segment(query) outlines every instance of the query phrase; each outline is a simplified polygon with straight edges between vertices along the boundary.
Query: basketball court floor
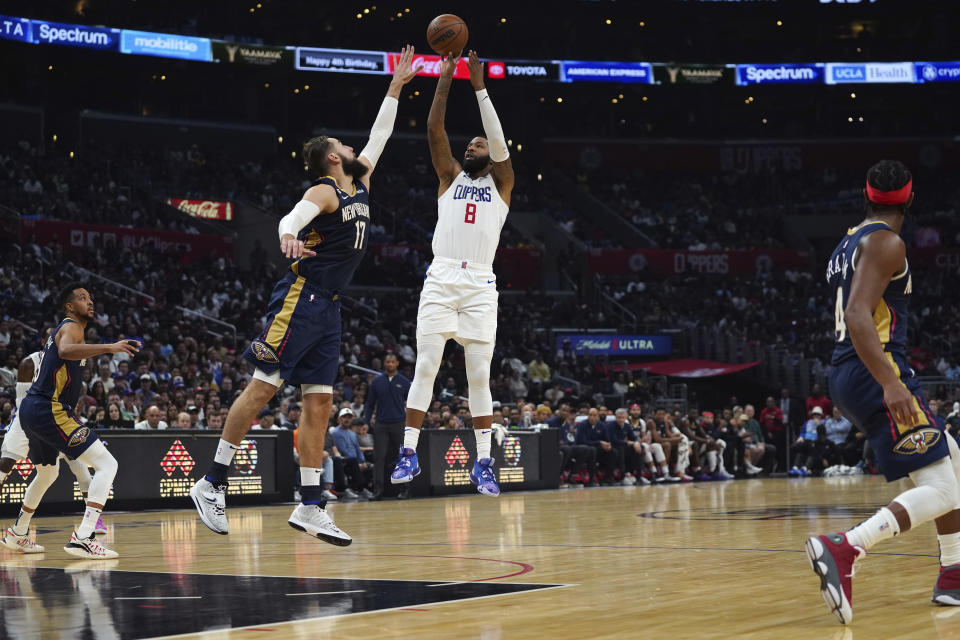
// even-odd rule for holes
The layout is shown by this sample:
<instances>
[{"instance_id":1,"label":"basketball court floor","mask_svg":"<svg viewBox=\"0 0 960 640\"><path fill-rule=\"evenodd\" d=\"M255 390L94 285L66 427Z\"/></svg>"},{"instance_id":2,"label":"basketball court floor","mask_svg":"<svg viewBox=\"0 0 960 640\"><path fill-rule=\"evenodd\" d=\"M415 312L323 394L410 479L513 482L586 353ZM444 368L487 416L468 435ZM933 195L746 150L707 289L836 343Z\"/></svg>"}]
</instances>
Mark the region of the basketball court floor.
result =
<instances>
[{"instance_id":1,"label":"basketball court floor","mask_svg":"<svg viewBox=\"0 0 960 640\"><path fill-rule=\"evenodd\" d=\"M0 550L0 638L36 638L324 638L619 638L936 639L960 638L960 608L940 608L929 602L938 568L936 535L932 523L879 546L863 561L854 582L854 620L848 628L838 624L822 602L818 582L801 550L808 534L847 529L908 485L872 478L776 479L668 486L581 489L505 494L498 499L475 496L335 505L330 508L338 524L356 539L352 546L341 549L309 538L286 525L290 506L230 509L230 536L209 533L192 511L109 514L107 543L122 554L118 561L76 561L61 550L76 517L37 517L32 525L46 553L31 558Z\"/></svg>"}]
</instances>

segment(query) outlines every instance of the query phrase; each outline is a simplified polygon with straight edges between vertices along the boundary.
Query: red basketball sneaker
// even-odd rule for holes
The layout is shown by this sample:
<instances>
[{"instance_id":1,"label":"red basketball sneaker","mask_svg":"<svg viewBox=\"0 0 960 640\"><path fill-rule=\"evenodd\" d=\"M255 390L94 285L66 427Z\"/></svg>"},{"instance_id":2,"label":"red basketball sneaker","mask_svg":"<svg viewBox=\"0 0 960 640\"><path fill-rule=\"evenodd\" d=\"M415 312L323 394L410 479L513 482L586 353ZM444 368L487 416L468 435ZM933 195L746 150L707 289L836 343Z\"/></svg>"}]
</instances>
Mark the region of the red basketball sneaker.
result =
<instances>
[{"instance_id":1,"label":"red basketball sneaker","mask_svg":"<svg viewBox=\"0 0 960 640\"><path fill-rule=\"evenodd\" d=\"M856 562L866 555L866 551L861 547L850 544L843 533L809 537L804 545L811 567L820 578L821 584L821 595L828 606L842 624L849 624L852 619L852 590L851 579L854 575Z\"/></svg>"},{"instance_id":2,"label":"red basketball sneaker","mask_svg":"<svg viewBox=\"0 0 960 640\"><path fill-rule=\"evenodd\" d=\"M933 602L944 605L960 606L960 565L949 565L951 566L941 567L932 598Z\"/></svg>"}]
</instances>

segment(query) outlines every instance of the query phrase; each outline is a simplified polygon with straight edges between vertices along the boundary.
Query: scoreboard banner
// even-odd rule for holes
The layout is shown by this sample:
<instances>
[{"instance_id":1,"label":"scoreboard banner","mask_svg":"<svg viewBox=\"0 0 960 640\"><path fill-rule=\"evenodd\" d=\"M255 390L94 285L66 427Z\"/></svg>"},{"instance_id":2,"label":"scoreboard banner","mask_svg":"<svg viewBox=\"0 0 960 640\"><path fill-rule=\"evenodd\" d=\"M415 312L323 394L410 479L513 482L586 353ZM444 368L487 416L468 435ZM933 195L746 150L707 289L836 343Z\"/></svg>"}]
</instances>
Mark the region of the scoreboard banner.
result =
<instances>
[{"instance_id":1,"label":"scoreboard banner","mask_svg":"<svg viewBox=\"0 0 960 640\"><path fill-rule=\"evenodd\" d=\"M503 491L558 488L560 475L559 438L555 429L545 429L538 431L509 431L501 444L494 438L491 447L491 455L496 461L495 469L499 485ZM421 449L420 464L423 472L411 483L411 490L416 495L439 495L455 493L476 493L476 487L470 482L469 475L476 458L476 441L473 429L426 429L421 432Z\"/></svg>"},{"instance_id":2,"label":"scoreboard banner","mask_svg":"<svg viewBox=\"0 0 960 640\"><path fill-rule=\"evenodd\" d=\"M149 432L138 430L99 430L98 435L117 460L119 468L114 482L109 509L187 506L191 503L188 490L205 473L218 445L221 432L172 430ZM284 430L270 431L252 430L236 453L229 480L228 501L235 503L271 503L291 500L293 493L293 458L292 432ZM19 461L7 481L0 488L0 512L6 512L19 506L27 486L35 474L34 464L28 459ZM72 473L64 465L58 478L45 495L44 504L66 509L81 499L79 488Z\"/></svg>"}]
</instances>

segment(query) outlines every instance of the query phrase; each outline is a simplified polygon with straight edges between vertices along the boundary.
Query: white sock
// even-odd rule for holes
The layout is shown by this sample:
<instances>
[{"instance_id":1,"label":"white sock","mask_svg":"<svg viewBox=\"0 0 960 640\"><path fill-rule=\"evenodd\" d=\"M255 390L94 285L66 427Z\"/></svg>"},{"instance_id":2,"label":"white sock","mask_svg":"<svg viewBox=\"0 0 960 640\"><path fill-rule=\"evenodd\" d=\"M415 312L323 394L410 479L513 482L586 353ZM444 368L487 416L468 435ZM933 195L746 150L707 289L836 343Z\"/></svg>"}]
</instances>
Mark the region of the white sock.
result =
<instances>
[{"instance_id":1,"label":"white sock","mask_svg":"<svg viewBox=\"0 0 960 640\"><path fill-rule=\"evenodd\" d=\"M883 507L872 516L854 527L845 534L850 544L860 546L867 550L879 542L893 537L899 534L899 525L895 516L887 507Z\"/></svg>"},{"instance_id":2,"label":"white sock","mask_svg":"<svg viewBox=\"0 0 960 640\"><path fill-rule=\"evenodd\" d=\"M661 465L661 474L665 476L669 476L670 474L668 467L665 463Z\"/></svg>"},{"instance_id":3,"label":"white sock","mask_svg":"<svg viewBox=\"0 0 960 640\"><path fill-rule=\"evenodd\" d=\"M13 530L16 535L26 535L28 532L30 522L35 512L26 512L21 508L19 515L13 527Z\"/></svg>"},{"instance_id":4,"label":"white sock","mask_svg":"<svg viewBox=\"0 0 960 640\"><path fill-rule=\"evenodd\" d=\"M406 426L404 430L404 440L403 444L404 448L416 451L420 433L420 429Z\"/></svg>"},{"instance_id":5,"label":"white sock","mask_svg":"<svg viewBox=\"0 0 960 640\"><path fill-rule=\"evenodd\" d=\"M492 429L474 429L477 443L477 459L486 459L490 458L491 444Z\"/></svg>"},{"instance_id":6,"label":"white sock","mask_svg":"<svg viewBox=\"0 0 960 640\"><path fill-rule=\"evenodd\" d=\"M231 464L235 453L239 448L238 446L221 439L220 439L215 457L215 462L228 466Z\"/></svg>"},{"instance_id":7,"label":"white sock","mask_svg":"<svg viewBox=\"0 0 960 640\"><path fill-rule=\"evenodd\" d=\"M940 563L943 567L960 564L960 532L949 534L938 534L938 540L940 548Z\"/></svg>"},{"instance_id":8,"label":"white sock","mask_svg":"<svg viewBox=\"0 0 960 640\"><path fill-rule=\"evenodd\" d=\"M76 532L78 538L82 539L89 538L93 533L96 524L102 512L102 510L89 506L87 506L81 523Z\"/></svg>"},{"instance_id":9,"label":"white sock","mask_svg":"<svg viewBox=\"0 0 960 640\"><path fill-rule=\"evenodd\" d=\"M323 472L323 469L304 467L300 467L301 482L301 486L320 486Z\"/></svg>"}]
</instances>

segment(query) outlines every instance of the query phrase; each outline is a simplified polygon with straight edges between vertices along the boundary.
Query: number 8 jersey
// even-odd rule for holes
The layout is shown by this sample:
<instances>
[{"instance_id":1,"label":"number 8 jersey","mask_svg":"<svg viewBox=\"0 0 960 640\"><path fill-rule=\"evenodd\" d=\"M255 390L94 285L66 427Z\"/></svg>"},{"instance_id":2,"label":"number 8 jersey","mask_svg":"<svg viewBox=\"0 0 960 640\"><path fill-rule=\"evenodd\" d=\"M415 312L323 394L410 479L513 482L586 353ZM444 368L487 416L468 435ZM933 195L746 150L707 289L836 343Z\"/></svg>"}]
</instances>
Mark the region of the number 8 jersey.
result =
<instances>
[{"instance_id":1,"label":"number 8 jersey","mask_svg":"<svg viewBox=\"0 0 960 640\"><path fill-rule=\"evenodd\" d=\"M833 252L826 273L827 280L831 289L835 294L835 332L836 344L832 358L832 364L838 364L857 355L846 328L844 315L855 270L859 244L865 236L880 230L893 231L885 222L869 221L851 229ZM906 346L909 296L912 292L912 277L907 260L902 271L893 276L873 313L873 322L884 352L906 356Z\"/></svg>"},{"instance_id":2,"label":"number 8 jersey","mask_svg":"<svg viewBox=\"0 0 960 640\"><path fill-rule=\"evenodd\" d=\"M326 176L315 181L314 185L326 184L334 188L339 200L339 207L335 212L319 214L301 230L297 238L304 242L304 248L315 251L317 255L304 257L294 262L290 267L294 274L304 277L311 285L336 293L342 293L349 284L367 249L370 222L369 193L359 180L354 181L354 192L350 194L340 189L334 178Z\"/></svg>"},{"instance_id":3,"label":"number 8 jersey","mask_svg":"<svg viewBox=\"0 0 960 640\"><path fill-rule=\"evenodd\" d=\"M488 266L492 264L498 247L500 233L507 216L509 208L500 195L491 174L473 180L465 172L461 172L446 191L438 198L438 219L432 243L433 255L437 257Z\"/></svg>"}]
</instances>

